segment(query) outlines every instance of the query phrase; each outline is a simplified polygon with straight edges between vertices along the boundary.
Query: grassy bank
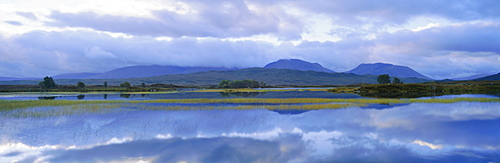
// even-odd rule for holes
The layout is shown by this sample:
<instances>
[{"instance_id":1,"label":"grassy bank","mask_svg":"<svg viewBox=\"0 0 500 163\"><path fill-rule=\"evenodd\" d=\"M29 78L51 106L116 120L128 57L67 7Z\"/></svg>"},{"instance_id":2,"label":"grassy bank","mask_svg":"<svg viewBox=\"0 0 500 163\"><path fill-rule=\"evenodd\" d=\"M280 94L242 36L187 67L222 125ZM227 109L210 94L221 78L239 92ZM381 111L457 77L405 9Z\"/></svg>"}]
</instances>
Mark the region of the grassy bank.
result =
<instances>
[{"instance_id":1,"label":"grassy bank","mask_svg":"<svg viewBox=\"0 0 500 163\"><path fill-rule=\"evenodd\" d=\"M411 84L376 84L366 85L361 87L357 90L361 96L384 98L412 98L417 97L438 95L459 94L483 94L500 93L500 81L461 81L459 82L442 82L438 83L432 82L433 83Z\"/></svg>"}]
</instances>

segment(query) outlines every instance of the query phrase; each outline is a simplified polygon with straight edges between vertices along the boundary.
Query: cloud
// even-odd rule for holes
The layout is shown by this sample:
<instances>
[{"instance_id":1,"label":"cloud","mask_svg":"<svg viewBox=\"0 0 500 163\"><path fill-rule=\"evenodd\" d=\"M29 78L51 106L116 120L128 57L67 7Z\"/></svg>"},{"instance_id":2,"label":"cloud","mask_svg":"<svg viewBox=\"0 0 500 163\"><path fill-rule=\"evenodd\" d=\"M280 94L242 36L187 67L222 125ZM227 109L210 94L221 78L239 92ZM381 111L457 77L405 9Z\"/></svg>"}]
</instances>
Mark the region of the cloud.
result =
<instances>
[{"instance_id":1,"label":"cloud","mask_svg":"<svg viewBox=\"0 0 500 163\"><path fill-rule=\"evenodd\" d=\"M265 141L246 138L209 138L187 139L174 138L158 140L157 139L136 141L117 144L104 145L95 147L89 149L69 150L65 151L61 150L48 151L43 154L53 156L46 161L53 162L70 162L76 160L86 162L97 162L124 161L132 159L149 160L152 162L180 162L184 161L189 162L286 162L299 156L304 149L303 143L300 141L300 137L295 136L291 137L289 136L282 139L292 139L281 141ZM279 146L286 146L289 148L285 151Z\"/></svg>"},{"instance_id":2,"label":"cloud","mask_svg":"<svg viewBox=\"0 0 500 163\"><path fill-rule=\"evenodd\" d=\"M16 21L5 21L5 23L7 23L11 25L18 26L24 25L20 22Z\"/></svg>"},{"instance_id":3,"label":"cloud","mask_svg":"<svg viewBox=\"0 0 500 163\"><path fill-rule=\"evenodd\" d=\"M107 58L118 58L115 55L109 52L103 50L98 46L93 46L93 47L85 51L85 57L94 58L92 59Z\"/></svg>"},{"instance_id":4,"label":"cloud","mask_svg":"<svg viewBox=\"0 0 500 163\"><path fill-rule=\"evenodd\" d=\"M189 5L197 12L179 13L173 11L163 10L152 11L154 18L123 16L101 14L93 12L69 13L65 13L54 11L48 16L55 21L45 23L45 24L60 27L82 27L91 28L96 30L130 34L131 35L151 36L158 37L162 36L175 37L214 37L221 38L244 37L263 34L271 34L283 39L299 39L302 31L302 22L292 16L285 13L284 9L278 7L260 6L250 9L248 5L243 1L220 1L200 2L188 1Z\"/></svg>"},{"instance_id":5,"label":"cloud","mask_svg":"<svg viewBox=\"0 0 500 163\"><path fill-rule=\"evenodd\" d=\"M287 115L263 109L243 110L214 110L198 111L135 110L130 115L130 108L149 107L145 105L124 106L112 109L118 112L103 112L88 114L80 112L72 106L64 107L46 107L25 109L20 112L5 115L5 119L20 114L37 112L41 110L52 112L73 112L78 114L73 115L38 118L22 118L17 121L5 121L3 130L0 134L0 142L4 142L0 155L9 157L24 158L31 156L48 159L52 162L66 162L70 160L89 160L83 162L98 162L123 161L122 158L155 158L159 162L174 162L185 159L206 160L201 162L217 162L229 155L246 162L261 158L268 162L285 162L296 159L306 162L340 160L347 162L370 159L379 162L389 157L391 162L408 159L422 160L428 158L446 161L467 152L471 155L460 158L476 159L472 155L495 159L494 152L498 152L500 147L496 145L500 112L496 110L498 103L459 102L448 104L414 103L381 110L354 108L335 110L317 110L305 112L299 115ZM156 139L160 135L169 135L160 140ZM42 156L54 156L50 158Z\"/></svg>"},{"instance_id":6,"label":"cloud","mask_svg":"<svg viewBox=\"0 0 500 163\"><path fill-rule=\"evenodd\" d=\"M139 37L113 37L107 34L84 30L56 32L35 31L8 38L0 38L4 43L0 48L1 69L9 70L4 72L0 76L38 76L83 72L102 72L117 68L134 65L147 65L156 64L160 65L234 67L259 67L282 58L296 58L319 63L325 67L340 72L349 70L362 63L383 62L408 66L424 74L434 78L442 78L459 77L481 73L496 73L500 71L500 67L497 63L500 52L498 45L500 41L495 38L500 37L497 24L490 24L478 23L453 26L446 26L434 27L419 31L403 30L393 33L385 33L374 39L367 40L360 37L351 37L335 42L303 41L296 45L289 42L282 42L279 46L263 41L229 41L215 38L203 39L198 39L190 37L176 38L167 41L145 36Z\"/></svg>"},{"instance_id":7,"label":"cloud","mask_svg":"<svg viewBox=\"0 0 500 163\"><path fill-rule=\"evenodd\" d=\"M333 17L337 23L349 24L370 23L393 24L403 24L412 18L419 16L436 17L441 17L454 20L464 21L490 19L498 19L500 16L500 2L494 1L462 1L458 0L446 1L435 1L431 0L409 1L385 0L373 2L369 2L361 0L349 0L327 1L307 1L300 0L295 1L295 5L310 12L327 14Z\"/></svg>"},{"instance_id":8,"label":"cloud","mask_svg":"<svg viewBox=\"0 0 500 163\"><path fill-rule=\"evenodd\" d=\"M36 16L31 12L16 12L16 14L25 18L27 18L31 20L38 20L37 16Z\"/></svg>"}]
</instances>

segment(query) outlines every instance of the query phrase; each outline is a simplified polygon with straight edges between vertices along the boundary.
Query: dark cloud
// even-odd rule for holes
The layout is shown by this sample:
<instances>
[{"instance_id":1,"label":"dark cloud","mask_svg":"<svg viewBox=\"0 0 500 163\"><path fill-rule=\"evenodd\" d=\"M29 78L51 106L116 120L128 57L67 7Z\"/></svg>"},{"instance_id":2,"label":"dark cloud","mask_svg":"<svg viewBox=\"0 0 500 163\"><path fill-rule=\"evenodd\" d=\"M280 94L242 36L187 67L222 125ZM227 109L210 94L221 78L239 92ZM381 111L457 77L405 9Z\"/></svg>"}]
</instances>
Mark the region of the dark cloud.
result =
<instances>
[{"instance_id":1,"label":"dark cloud","mask_svg":"<svg viewBox=\"0 0 500 163\"><path fill-rule=\"evenodd\" d=\"M133 17L127 16L103 15L93 12L71 13L65 13L53 11L49 17L55 21L49 22L45 22L49 25L61 27L86 27L101 31L108 31L113 32L126 33L131 35L180 37L184 36L195 37L216 37L220 38L243 37L264 34L272 34L282 39L299 39L303 28L302 22L290 15L288 15L280 8L263 7L261 11L254 11L250 10L244 1L233 1L229 2L225 1L210 1L209 3L205 2L191 2L190 6L197 10L197 13L178 14L174 12L163 10L153 12L154 18Z\"/></svg>"},{"instance_id":2,"label":"dark cloud","mask_svg":"<svg viewBox=\"0 0 500 163\"><path fill-rule=\"evenodd\" d=\"M500 2L492 0L480 1L464 1L460 0L442 1L427 0L413 1L384 0L380 1L346 0L328 1L324 0L314 1L302 1L295 1L296 5L310 12L317 13L324 13L329 15L336 19L338 23L354 24L370 22L378 22L384 24L403 24L413 17L422 16L439 17L456 20L471 20L494 19L500 18Z\"/></svg>"},{"instance_id":3,"label":"dark cloud","mask_svg":"<svg viewBox=\"0 0 500 163\"><path fill-rule=\"evenodd\" d=\"M32 20L36 20L38 19L37 16L36 16L31 12L16 12L17 15L27 18Z\"/></svg>"},{"instance_id":4,"label":"dark cloud","mask_svg":"<svg viewBox=\"0 0 500 163\"><path fill-rule=\"evenodd\" d=\"M418 37L422 38L422 42L432 49L450 51L480 52L492 52L500 55L500 34L500 24L474 24L472 25L467 25L449 26L437 28L432 28L425 30L421 31L417 33Z\"/></svg>"},{"instance_id":5,"label":"dark cloud","mask_svg":"<svg viewBox=\"0 0 500 163\"><path fill-rule=\"evenodd\" d=\"M19 26L24 25L20 22L16 21L4 21L4 22L9 24L12 25Z\"/></svg>"},{"instance_id":6,"label":"dark cloud","mask_svg":"<svg viewBox=\"0 0 500 163\"><path fill-rule=\"evenodd\" d=\"M500 44L498 24L477 23L449 26L435 27L419 31L402 30L394 33L382 33L376 39L367 40L360 37L351 37L335 42L303 41L296 45L289 42L284 42L276 46L268 42L258 41L226 41L214 38L208 39L198 39L190 37L175 38L169 41L160 41L151 37L112 37L108 34L86 31L47 32L35 31L9 38L0 38L3 43L0 47L0 60L1 64L0 69L4 69L2 76L17 76L15 77L53 75L65 73L90 72L102 72L121 67L135 65L149 65L156 64L160 65L232 67L259 67L279 59L288 58L296 58L319 63L325 67L339 72L351 70L361 63L383 62L407 66L433 78L461 77L481 73L498 73L500 66L498 65L500 50L496 45Z\"/></svg>"}]
</instances>

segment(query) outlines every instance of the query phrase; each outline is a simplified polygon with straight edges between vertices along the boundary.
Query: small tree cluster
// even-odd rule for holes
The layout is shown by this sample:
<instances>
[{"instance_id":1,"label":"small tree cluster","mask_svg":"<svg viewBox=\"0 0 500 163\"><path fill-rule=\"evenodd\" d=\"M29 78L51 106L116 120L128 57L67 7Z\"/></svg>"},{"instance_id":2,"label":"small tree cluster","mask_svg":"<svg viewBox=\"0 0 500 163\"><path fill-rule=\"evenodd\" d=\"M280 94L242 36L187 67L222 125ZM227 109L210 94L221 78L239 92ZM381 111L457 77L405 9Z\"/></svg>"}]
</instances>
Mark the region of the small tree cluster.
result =
<instances>
[{"instance_id":1,"label":"small tree cluster","mask_svg":"<svg viewBox=\"0 0 500 163\"><path fill-rule=\"evenodd\" d=\"M387 84L391 83L391 79L389 75L387 74L382 74L384 75L379 75L377 79L377 82L380 84ZM392 84L404 84L403 81L402 82L399 78L395 77L394 78L392 82Z\"/></svg>"},{"instance_id":2,"label":"small tree cluster","mask_svg":"<svg viewBox=\"0 0 500 163\"><path fill-rule=\"evenodd\" d=\"M399 78L395 77L393 81L393 84L404 84Z\"/></svg>"},{"instance_id":3,"label":"small tree cluster","mask_svg":"<svg viewBox=\"0 0 500 163\"><path fill-rule=\"evenodd\" d=\"M56 88L56 84L53 78L52 77L46 76L45 78L44 76L44 81L41 82L40 81L38 85L42 88L45 89L49 89Z\"/></svg>"},{"instance_id":4,"label":"small tree cluster","mask_svg":"<svg viewBox=\"0 0 500 163\"><path fill-rule=\"evenodd\" d=\"M227 80L223 80L219 83L218 88L254 88L265 87L267 86L265 82L261 81L260 82L255 80L233 80L235 81Z\"/></svg>"},{"instance_id":5,"label":"small tree cluster","mask_svg":"<svg viewBox=\"0 0 500 163\"><path fill-rule=\"evenodd\" d=\"M131 86L132 85L128 82L123 82L125 83L121 83L120 86L121 87L123 87L129 89Z\"/></svg>"},{"instance_id":6,"label":"small tree cluster","mask_svg":"<svg viewBox=\"0 0 500 163\"><path fill-rule=\"evenodd\" d=\"M84 82L81 82L81 81L77 83L77 86L80 88L84 88L85 86Z\"/></svg>"},{"instance_id":7,"label":"small tree cluster","mask_svg":"<svg viewBox=\"0 0 500 163\"><path fill-rule=\"evenodd\" d=\"M387 84L391 83L390 76L387 74L381 74L383 75L379 75L377 78L377 82L380 84Z\"/></svg>"}]
</instances>

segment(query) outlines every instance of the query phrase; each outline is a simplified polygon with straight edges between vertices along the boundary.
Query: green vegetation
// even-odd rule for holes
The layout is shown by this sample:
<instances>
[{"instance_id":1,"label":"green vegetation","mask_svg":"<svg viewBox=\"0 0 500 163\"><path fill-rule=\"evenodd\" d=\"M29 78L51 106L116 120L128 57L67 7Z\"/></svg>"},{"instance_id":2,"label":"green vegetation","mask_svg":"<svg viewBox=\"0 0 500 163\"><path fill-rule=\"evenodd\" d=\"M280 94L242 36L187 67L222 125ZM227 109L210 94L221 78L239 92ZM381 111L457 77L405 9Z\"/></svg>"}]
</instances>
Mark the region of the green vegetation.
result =
<instances>
[{"instance_id":1,"label":"green vegetation","mask_svg":"<svg viewBox=\"0 0 500 163\"><path fill-rule=\"evenodd\" d=\"M84 82L78 82L77 84L77 88L78 87L82 89L86 86L85 85Z\"/></svg>"},{"instance_id":2,"label":"green vegetation","mask_svg":"<svg viewBox=\"0 0 500 163\"><path fill-rule=\"evenodd\" d=\"M363 86L358 89L360 95L370 97L395 98L410 98L426 96L430 96L452 94L483 94L496 93L500 92L500 81L488 81L478 82L470 81L466 82L462 81L460 82L452 82L444 83L446 82L437 83L431 82L433 83L409 84L394 84L390 85L384 84L379 84L367 85Z\"/></svg>"},{"instance_id":3,"label":"green vegetation","mask_svg":"<svg viewBox=\"0 0 500 163\"><path fill-rule=\"evenodd\" d=\"M45 80L41 82L40 81L38 85L42 88L45 89L52 89L57 87L57 86L53 78L48 76L47 76L43 79Z\"/></svg>"},{"instance_id":4,"label":"green vegetation","mask_svg":"<svg viewBox=\"0 0 500 163\"><path fill-rule=\"evenodd\" d=\"M121 87L128 89L130 89L131 85L129 82L123 82L125 83L121 83L120 86Z\"/></svg>"},{"instance_id":5,"label":"green vegetation","mask_svg":"<svg viewBox=\"0 0 500 163\"><path fill-rule=\"evenodd\" d=\"M223 80L218 84L217 88L255 88L266 87L266 83L262 81L250 80L235 80L233 81L229 80Z\"/></svg>"},{"instance_id":6,"label":"green vegetation","mask_svg":"<svg viewBox=\"0 0 500 163\"><path fill-rule=\"evenodd\" d=\"M395 77L393 81L393 84L404 84L399 78Z\"/></svg>"},{"instance_id":7,"label":"green vegetation","mask_svg":"<svg viewBox=\"0 0 500 163\"><path fill-rule=\"evenodd\" d=\"M392 81L390 81L390 76L387 74L382 74L384 75L379 75L377 78L377 82L380 84L388 84Z\"/></svg>"}]
</instances>

